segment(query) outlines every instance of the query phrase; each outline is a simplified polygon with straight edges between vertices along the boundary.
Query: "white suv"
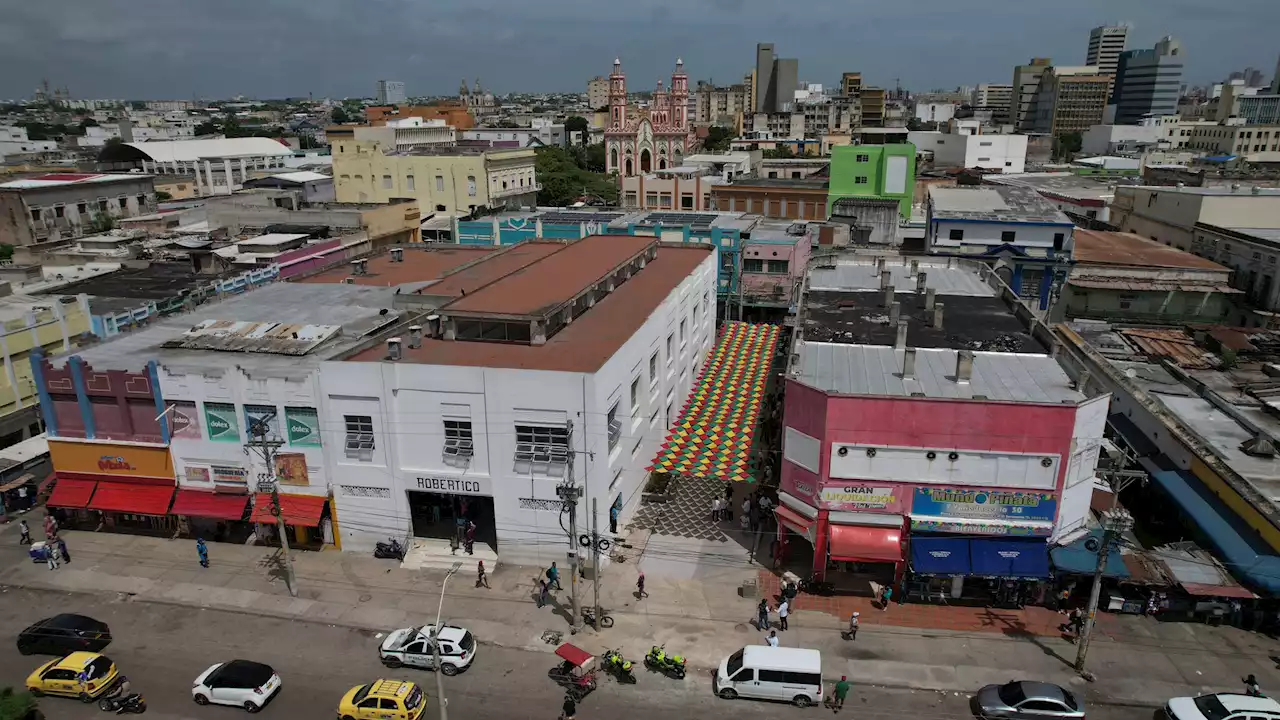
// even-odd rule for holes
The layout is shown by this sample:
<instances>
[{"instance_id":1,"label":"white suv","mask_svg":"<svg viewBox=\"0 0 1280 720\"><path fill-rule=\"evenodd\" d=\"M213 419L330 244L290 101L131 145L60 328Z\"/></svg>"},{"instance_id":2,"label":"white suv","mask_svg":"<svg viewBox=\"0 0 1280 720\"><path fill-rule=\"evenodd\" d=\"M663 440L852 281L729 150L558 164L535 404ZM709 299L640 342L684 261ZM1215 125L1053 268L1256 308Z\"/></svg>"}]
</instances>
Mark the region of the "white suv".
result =
<instances>
[{"instance_id":1,"label":"white suv","mask_svg":"<svg viewBox=\"0 0 1280 720\"><path fill-rule=\"evenodd\" d=\"M1268 697L1257 697L1235 693L1219 693L1194 697L1183 697L1170 699L1164 708L1165 714L1172 720L1280 720L1280 702Z\"/></svg>"}]
</instances>

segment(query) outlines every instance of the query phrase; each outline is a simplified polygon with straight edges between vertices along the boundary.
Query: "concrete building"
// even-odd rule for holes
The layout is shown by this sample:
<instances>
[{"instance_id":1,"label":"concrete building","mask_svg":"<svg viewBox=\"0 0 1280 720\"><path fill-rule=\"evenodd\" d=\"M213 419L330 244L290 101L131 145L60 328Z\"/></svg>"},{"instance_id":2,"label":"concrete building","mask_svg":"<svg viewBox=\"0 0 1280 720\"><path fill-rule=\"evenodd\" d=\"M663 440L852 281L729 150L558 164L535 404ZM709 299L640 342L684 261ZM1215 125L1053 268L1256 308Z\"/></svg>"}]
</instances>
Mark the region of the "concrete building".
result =
<instances>
[{"instance_id":1,"label":"concrete building","mask_svg":"<svg viewBox=\"0 0 1280 720\"><path fill-rule=\"evenodd\" d=\"M429 125L433 120L442 120L444 124L459 131L469 129L475 125L475 119L466 106L459 103L442 103L433 105L419 106L369 106L364 109L366 119L370 125L376 126L383 125L390 121L415 117L420 118Z\"/></svg>"},{"instance_id":2,"label":"concrete building","mask_svg":"<svg viewBox=\"0 0 1280 720\"><path fill-rule=\"evenodd\" d=\"M931 153L933 168L976 168L1004 173L1021 173L1025 170L1027 135L980 134L976 135L947 133L935 131L913 131L908 133L908 141L915 146L918 153Z\"/></svg>"},{"instance_id":3,"label":"concrete building","mask_svg":"<svg viewBox=\"0 0 1280 720\"><path fill-rule=\"evenodd\" d=\"M127 142L118 146L106 147L100 155L100 164L107 163L115 169L134 168L157 175L192 176L198 196L228 195L242 188L244 183L259 171L285 168L285 160L295 154L291 148L272 138L249 137L139 142Z\"/></svg>"},{"instance_id":4,"label":"concrete building","mask_svg":"<svg viewBox=\"0 0 1280 720\"><path fill-rule=\"evenodd\" d=\"M621 178L622 190L621 207L627 210L650 210L709 211L715 209L712 194L713 188L727 182L710 167L696 165L685 165L658 171L645 175Z\"/></svg>"},{"instance_id":5,"label":"concrete building","mask_svg":"<svg viewBox=\"0 0 1280 720\"><path fill-rule=\"evenodd\" d=\"M983 184L1018 186L1034 189L1047 201L1063 212L1076 216L1086 222L1096 220L1104 223L1110 221L1110 209L1109 204L1114 197L1118 180L1114 177L1106 176L1080 175L1073 172L1039 172L1016 174L988 174L983 177Z\"/></svg>"},{"instance_id":6,"label":"concrete building","mask_svg":"<svg viewBox=\"0 0 1280 720\"><path fill-rule=\"evenodd\" d=\"M153 213L157 208L152 176L143 174L53 173L0 184L0 243L21 246L42 242L76 238L106 229L106 221Z\"/></svg>"},{"instance_id":7,"label":"concrete building","mask_svg":"<svg viewBox=\"0 0 1280 720\"><path fill-rule=\"evenodd\" d=\"M1261 220L1260 227L1252 228L1240 226L1248 220L1235 219L1232 227L1202 222L1196 223L1191 252L1214 260L1233 270L1232 285L1243 292L1241 315L1247 324L1275 328L1280 327L1277 314L1280 310L1280 271L1277 271L1276 259L1280 252L1280 231L1274 220ZM1271 196L1272 202L1280 200L1278 196Z\"/></svg>"},{"instance_id":8,"label":"concrete building","mask_svg":"<svg viewBox=\"0 0 1280 720\"><path fill-rule=\"evenodd\" d=\"M1180 43L1169 35L1156 42L1154 49L1125 51L1120 55L1111 101L1116 106L1115 119L1116 124L1132 124L1150 116L1164 116L1177 114L1185 63L1185 53Z\"/></svg>"},{"instance_id":9,"label":"concrete building","mask_svg":"<svg viewBox=\"0 0 1280 720\"><path fill-rule=\"evenodd\" d=\"M402 104L406 101L405 84L399 81L383 80L378 80L376 84L376 100L379 105L397 105Z\"/></svg>"},{"instance_id":10,"label":"concrete building","mask_svg":"<svg viewBox=\"0 0 1280 720\"><path fill-rule=\"evenodd\" d=\"M329 237L342 240L344 245L362 244L365 253L380 250L389 245L406 245L421 242L419 205L413 198L397 199L389 203L304 202L301 198L302 190L284 188L279 191L242 192L228 198L211 199L205 206L205 216L210 227L224 228L233 239L254 234L264 234L277 227L304 229L314 233L318 227L327 230L320 238ZM321 243L327 252L314 259L309 259L297 268L278 260L282 275L287 278L316 266L327 264L323 259L332 256L341 260L343 253L352 254L335 243Z\"/></svg>"},{"instance_id":11,"label":"concrete building","mask_svg":"<svg viewBox=\"0 0 1280 720\"><path fill-rule=\"evenodd\" d=\"M1242 293L1230 285L1232 269L1197 256L1130 233L1096 231L1077 228L1073 235L1072 268L1054 310L1054 317L1074 319L1083 318L1118 322L1181 325L1194 323L1220 324L1233 317L1233 297Z\"/></svg>"},{"instance_id":12,"label":"concrete building","mask_svg":"<svg viewBox=\"0 0 1280 720\"><path fill-rule=\"evenodd\" d=\"M953 103L917 103L914 112L915 119L921 122L928 122L944 124L953 118L959 106Z\"/></svg>"},{"instance_id":13,"label":"concrete building","mask_svg":"<svg viewBox=\"0 0 1280 720\"><path fill-rule=\"evenodd\" d=\"M1093 28L1090 32L1086 56L1085 65L1098 67L1100 73L1115 76L1120 63L1120 57L1125 51L1129 27L1124 25L1119 26L1101 26Z\"/></svg>"},{"instance_id":14,"label":"concrete building","mask_svg":"<svg viewBox=\"0 0 1280 720\"><path fill-rule=\"evenodd\" d=\"M266 188L297 191L303 203L314 203L333 202L335 198L334 182L332 176L310 171L299 171L287 173L279 173L251 180L243 184L246 189Z\"/></svg>"},{"instance_id":15,"label":"concrete building","mask_svg":"<svg viewBox=\"0 0 1280 720\"><path fill-rule=\"evenodd\" d=\"M735 129L739 134L742 130L743 118L747 115L754 115L754 109L750 102L750 90L748 86L741 84L719 87L699 82L694 93L695 107L694 119L699 125L708 124Z\"/></svg>"},{"instance_id":16,"label":"concrete building","mask_svg":"<svg viewBox=\"0 0 1280 720\"><path fill-rule=\"evenodd\" d=\"M971 102L975 109L992 109L992 121L999 126L1014 122L1009 113L1013 97L1013 86L1009 84L982 83L977 85L973 93Z\"/></svg>"},{"instance_id":17,"label":"concrete building","mask_svg":"<svg viewBox=\"0 0 1280 720\"><path fill-rule=\"evenodd\" d=\"M770 43L759 43L756 48L756 63L753 78L754 113L774 113L787 111L786 104L792 101L799 86L798 75L798 60L793 58L779 58L774 55L774 46Z\"/></svg>"},{"instance_id":18,"label":"concrete building","mask_svg":"<svg viewBox=\"0 0 1280 720\"><path fill-rule=\"evenodd\" d=\"M0 126L0 160L9 155L23 155L41 153L52 153L58 151L57 142L50 140L37 141L29 139L27 128L18 126Z\"/></svg>"},{"instance_id":19,"label":"concrete building","mask_svg":"<svg viewBox=\"0 0 1280 720\"><path fill-rule=\"evenodd\" d=\"M1034 127L1034 116L1032 106L1038 93L1040 80L1044 72L1052 63L1051 58L1032 58L1028 64L1015 66L1011 88L1010 111L1009 110L1010 121L1018 130L1027 131Z\"/></svg>"},{"instance_id":20,"label":"concrete building","mask_svg":"<svg viewBox=\"0 0 1280 720\"><path fill-rule=\"evenodd\" d=\"M681 60L677 59L671 79L670 93L664 90L660 80L647 108L632 107L628 102L625 76L619 59L615 59L610 79L610 118L604 134L606 151L605 166L607 172L627 177L683 165L683 158L693 149L695 138L688 108L688 79Z\"/></svg>"},{"instance_id":21,"label":"concrete building","mask_svg":"<svg viewBox=\"0 0 1280 720\"><path fill-rule=\"evenodd\" d=\"M835 257L816 261L800 300L785 381L783 461L777 513L785 562L799 574L814 573L846 591L902 581L909 566L917 577L911 586L894 589L914 597L989 598L989 585L977 577L1001 576L1001 586L1049 578L1049 546L1086 529L1099 441L1103 433L1108 398L1086 399L1054 359L1049 329L982 264L961 260Z\"/></svg>"},{"instance_id":22,"label":"concrete building","mask_svg":"<svg viewBox=\"0 0 1280 720\"><path fill-rule=\"evenodd\" d=\"M1239 158L1252 163L1269 163L1280 162L1280 124L1272 125L1230 125L1214 124L1197 126L1191 129L1190 137L1185 147L1202 152L1206 155L1219 158L1235 159Z\"/></svg>"},{"instance_id":23,"label":"concrete building","mask_svg":"<svg viewBox=\"0 0 1280 720\"><path fill-rule=\"evenodd\" d=\"M926 225L925 248L928 253L976 258L993 265L1009 287L1040 310L1048 309L1056 276L1055 264L1070 258L1074 225L1064 214L1034 190L1026 187L997 185L976 187L931 187L926 205Z\"/></svg>"},{"instance_id":24,"label":"concrete building","mask_svg":"<svg viewBox=\"0 0 1280 720\"><path fill-rule=\"evenodd\" d=\"M408 565L428 563L429 547L450 562L448 542L459 514L478 525L476 552L487 561L543 566L579 551L560 529L564 507L556 488L570 482L583 491L576 508L578 526L610 529L609 510L615 507L620 527L638 507L647 467L685 398L713 341L715 261L711 248L669 246L654 238L593 236L571 243L536 241L513 246L462 268L407 300L433 307L431 318L388 341L372 344L322 368L320 425L340 433L331 447L334 494L343 550L365 553L386 536L413 538ZM431 506L441 507L444 523L433 523Z\"/></svg>"},{"instance_id":25,"label":"concrete building","mask_svg":"<svg viewBox=\"0 0 1280 720\"><path fill-rule=\"evenodd\" d=\"M595 76L587 83L587 98L588 106L593 112L607 107L609 98L609 80L603 76Z\"/></svg>"},{"instance_id":26,"label":"concrete building","mask_svg":"<svg viewBox=\"0 0 1280 720\"><path fill-rule=\"evenodd\" d=\"M882 88L863 86L858 94L862 126L872 128L886 127L886 91Z\"/></svg>"},{"instance_id":27,"label":"concrete building","mask_svg":"<svg viewBox=\"0 0 1280 720\"><path fill-rule=\"evenodd\" d=\"M1102 123L1107 103L1111 80L1110 76L1100 74L1094 66L1071 67L1051 66L1046 68L1040 78L1030 113L1032 131L1056 137L1077 132L1082 133L1090 127Z\"/></svg>"},{"instance_id":28,"label":"concrete building","mask_svg":"<svg viewBox=\"0 0 1280 720\"><path fill-rule=\"evenodd\" d=\"M751 229L750 238L743 241L741 255L741 289L739 297L743 319L752 322L766 322L780 325L786 320L796 301L798 291L807 270L812 249L818 238L815 224L768 220L756 223Z\"/></svg>"},{"instance_id":29,"label":"concrete building","mask_svg":"<svg viewBox=\"0 0 1280 720\"><path fill-rule=\"evenodd\" d=\"M712 205L718 210L758 214L773 219L807 220L818 221L827 219L828 179L824 177L802 178L777 178L743 177L729 183L714 186L712 190Z\"/></svg>"},{"instance_id":30,"label":"concrete building","mask_svg":"<svg viewBox=\"0 0 1280 720\"><path fill-rule=\"evenodd\" d=\"M462 139L466 141L488 141L494 148L511 147L564 147L570 144L571 140L565 130L564 123L536 122L529 128L501 128L479 127L466 130L461 133Z\"/></svg>"},{"instance_id":31,"label":"concrete building","mask_svg":"<svg viewBox=\"0 0 1280 720\"><path fill-rule=\"evenodd\" d=\"M5 448L40 434L42 429L38 394L33 380L30 358L34 353L67 353L93 337L88 300L85 295L37 296L11 294L11 284L5 281L0 288L5 294L0 297L0 351L3 355L3 373L0 377L0 448Z\"/></svg>"},{"instance_id":32,"label":"concrete building","mask_svg":"<svg viewBox=\"0 0 1280 720\"><path fill-rule=\"evenodd\" d=\"M830 215L837 200L847 198L894 200L899 203L899 214L904 218L910 217L915 178L916 148L908 143L885 145L862 145L838 147L832 150L828 204L827 210Z\"/></svg>"}]
</instances>

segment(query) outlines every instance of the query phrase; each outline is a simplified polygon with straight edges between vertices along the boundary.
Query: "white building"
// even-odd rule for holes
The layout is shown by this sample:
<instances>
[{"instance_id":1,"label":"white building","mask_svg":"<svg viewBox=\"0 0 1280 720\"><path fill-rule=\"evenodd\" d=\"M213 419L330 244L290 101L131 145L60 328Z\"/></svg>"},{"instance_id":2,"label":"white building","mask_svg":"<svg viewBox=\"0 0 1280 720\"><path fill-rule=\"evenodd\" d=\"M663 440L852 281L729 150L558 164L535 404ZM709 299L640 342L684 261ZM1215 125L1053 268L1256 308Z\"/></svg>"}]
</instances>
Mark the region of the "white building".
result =
<instances>
[{"instance_id":1,"label":"white building","mask_svg":"<svg viewBox=\"0 0 1280 720\"><path fill-rule=\"evenodd\" d=\"M915 118L922 122L935 122L940 124L944 124L954 116L958 106L952 103L918 103L915 108Z\"/></svg>"},{"instance_id":2,"label":"white building","mask_svg":"<svg viewBox=\"0 0 1280 720\"><path fill-rule=\"evenodd\" d=\"M170 140L185 140L194 138L194 126L190 124L158 124L153 126L135 125L128 128L127 132L131 142L163 141ZM118 123L109 123L85 128L85 135L76 137L76 142L79 147L103 147L111 139L124 137L125 132Z\"/></svg>"},{"instance_id":3,"label":"white building","mask_svg":"<svg viewBox=\"0 0 1280 720\"><path fill-rule=\"evenodd\" d=\"M402 104L406 101L405 84L399 81L379 80L376 87L376 99L379 105L393 105Z\"/></svg>"},{"instance_id":4,"label":"white building","mask_svg":"<svg viewBox=\"0 0 1280 720\"><path fill-rule=\"evenodd\" d=\"M130 142L123 145L132 149L133 160L146 172L157 174L194 174L198 196L228 195L242 188L244 182L250 178L252 171L286 167L285 159L293 156L293 149L272 138L249 137L141 142Z\"/></svg>"},{"instance_id":5,"label":"white building","mask_svg":"<svg viewBox=\"0 0 1280 720\"><path fill-rule=\"evenodd\" d=\"M995 170L1004 173L1024 173L1027 147L1027 135L956 134L933 131L910 131L907 140L915 145L918 153L926 151L933 153L933 165L937 168L950 168L957 167Z\"/></svg>"},{"instance_id":6,"label":"white building","mask_svg":"<svg viewBox=\"0 0 1280 720\"><path fill-rule=\"evenodd\" d=\"M53 141L45 141L29 140L26 127L17 126L0 126L0 160L9 155L51 152L57 152L57 143Z\"/></svg>"},{"instance_id":7,"label":"white building","mask_svg":"<svg viewBox=\"0 0 1280 720\"><path fill-rule=\"evenodd\" d=\"M930 187L927 205L926 250L981 255L1007 247L1026 257L1050 257L1053 253L1070 250L1074 224L1061 212L1032 189L1018 186L942 187Z\"/></svg>"},{"instance_id":8,"label":"white building","mask_svg":"<svg viewBox=\"0 0 1280 720\"><path fill-rule=\"evenodd\" d=\"M366 553L387 536L421 538L418 548L454 535L454 517L462 515L477 523L477 555L530 566L564 560L578 545L565 536L566 516L556 488L571 482L582 492L576 511L578 529L590 528L593 507L600 532L610 530L610 508L618 508L621 526L638 506L649 463L679 411L714 337L716 263L711 247L670 246L644 236L592 236L569 244L538 240L507 247L399 300L438 308L418 326L397 331L397 337L321 367L321 426L344 436L326 443L343 550Z\"/></svg>"}]
</instances>

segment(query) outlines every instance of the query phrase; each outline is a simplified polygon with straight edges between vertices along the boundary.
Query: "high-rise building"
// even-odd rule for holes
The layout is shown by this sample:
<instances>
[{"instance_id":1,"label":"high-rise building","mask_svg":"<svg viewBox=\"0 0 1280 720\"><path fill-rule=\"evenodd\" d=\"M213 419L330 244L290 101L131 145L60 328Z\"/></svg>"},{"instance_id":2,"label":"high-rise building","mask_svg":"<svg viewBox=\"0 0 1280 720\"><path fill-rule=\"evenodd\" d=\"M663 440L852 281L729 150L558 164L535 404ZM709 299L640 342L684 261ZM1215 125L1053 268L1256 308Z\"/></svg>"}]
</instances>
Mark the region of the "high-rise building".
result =
<instances>
[{"instance_id":1,"label":"high-rise building","mask_svg":"<svg viewBox=\"0 0 1280 720\"><path fill-rule=\"evenodd\" d=\"M787 59L775 57L773 44L760 42L757 46L753 88L754 111L768 113L783 112L788 104L794 100L795 91L799 88L798 77L798 60L793 58Z\"/></svg>"},{"instance_id":2,"label":"high-rise building","mask_svg":"<svg viewBox=\"0 0 1280 720\"><path fill-rule=\"evenodd\" d=\"M1119 26L1100 26L1092 29L1090 33L1085 65L1098 67L1100 73L1114 75L1117 69L1120 55L1125 51L1129 27L1121 25Z\"/></svg>"},{"instance_id":3,"label":"high-rise building","mask_svg":"<svg viewBox=\"0 0 1280 720\"><path fill-rule=\"evenodd\" d=\"M1280 60L1278 60L1269 90L1270 94L1280 94Z\"/></svg>"},{"instance_id":4,"label":"high-rise building","mask_svg":"<svg viewBox=\"0 0 1280 720\"><path fill-rule=\"evenodd\" d=\"M606 107L609 101L609 83L608 79L602 76L597 76L588 81L587 87L588 105L593 110L599 110Z\"/></svg>"},{"instance_id":5,"label":"high-rise building","mask_svg":"<svg viewBox=\"0 0 1280 720\"><path fill-rule=\"evenodd\" d=\"M1177 113L1177 106L1184 68L1185 56L1179 42L1170 36L1165 36L1151 49L1125 51L1121 56L1115 80L1111 101L1116 107L1115 124L1136 124L1146 115L1172 115Z\"/></svg>"},{"instance_id":6,"label":"high-rise building","mask_svg":"<svg viewBox=\"0 0 1280 720\"><path fill-rule=\"evenodd\" d=\"M1246 67L1243 73L1246 87L1264 87L1264 76L1261 70L1251 67Z\"/></svg>"},{"instance_id":7,"label":"high-rise building","mask_svg":"<svg viewBox=\"0 0 1280 720\"><path fill-rule=\"evenodd\" d=\"M379 105L391 105L402 104L406 102L405 84L399 81L377 80L376 95L377 101Z\"/></svg>"},{"instance_id":8,"label":"high-rise building","mask_svg":"<svg viewBox=\"0 0 1280 720\"><path fill-rule=\"evenodd\" d=\"M847 97L858 97L862 88L862 74L859 72L844 72L841 78L841 94Z\"/></svg>"},{"instance_id":9,"label":"high-rise building","mask_svg":"<svg viewBox=\"0 0 1280 720\"><path fill-rule=\"evenodd\" d=\"M1034 121L1034 117L1029 117L1029 112L1033 102L1036 97L1041 76L1052 63L1051 58L1032 58L1028 64L1015 66L1013 77L1009 116L1012 123L1020 130L1027 130Z\"/></svg>"},{"instance_id":10,"label":"high-rise building","mask_svg":"<svg viewBox=\"0 0 1280 720\"><path fill-rule=\"evenodd\" d=\"M1057 137L1066 134L1082 132L1095 125L1102 124L1112 77L1101 73L1093 66L1065 67L1051 66L1045 70L1039 79L1037 93L1028 112L1029 130Z\"/></svg>"},{"instance_id":11,"label":"high-rise building","mask_svg":"<svg viewBox=\"0 0 1280 720\"><path fill-rule=\"evenodd\" d=\"M1010 122L1009 112L1013 94L1013 85L1003 84L981 83L975 88L972 94L972 105L976 108L993 109L993 121L1001 124Z\"/></svg>"}]
</instances>

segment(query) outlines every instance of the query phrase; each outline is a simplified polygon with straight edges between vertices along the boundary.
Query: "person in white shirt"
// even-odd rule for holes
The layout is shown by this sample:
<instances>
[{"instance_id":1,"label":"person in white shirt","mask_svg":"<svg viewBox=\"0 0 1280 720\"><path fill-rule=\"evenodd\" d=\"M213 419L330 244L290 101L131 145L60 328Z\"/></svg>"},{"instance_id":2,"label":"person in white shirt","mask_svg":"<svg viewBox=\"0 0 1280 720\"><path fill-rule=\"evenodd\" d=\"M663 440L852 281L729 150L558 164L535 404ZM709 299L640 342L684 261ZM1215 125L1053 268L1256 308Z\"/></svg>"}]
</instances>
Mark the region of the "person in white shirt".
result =
<instances>
[{"instance_id":1,"label":"person in white shirt","mask_svg":"<svg viewBox=\"0 0 1280 720\"><path fill-rule=\"evenodd\" d=\"M779 617L779 629L784 631L788 629L789 602L784 598L778 606L777 610Z\"/></svg>"},{"instance_id":2,"label":"person in white shirt","mask_svg":"<svg viewBox=\"0 0 1280 720\"><path fill-rule=\"evenodd\" d=\"M856 637L860 623L860 612L853 612L850 617L847 635L847 639L852 640L856 639Z\"/></svg>"},{"instance_id":3,"label":"person in white shirt","mask_svg":"<svg viewBox=\"0 0 1280 720\"><path fill-rule=\"evenodd\" d=\"M769 636L766 640L767 644L772 647L779 647L779 639L776 631L771 631Z\"/></svg>"},{"instance_id":4,"label":"person in white shirt","mask_svg":"<svg viewBox=\"0 0 1280 720\"><path fill-rule=\"evenodd\" d=\"M713 522L717 522L720 520L722 507L722 500L718 497L713 500L712 507L712 518Z\"/></svg>"}]
</instances>

